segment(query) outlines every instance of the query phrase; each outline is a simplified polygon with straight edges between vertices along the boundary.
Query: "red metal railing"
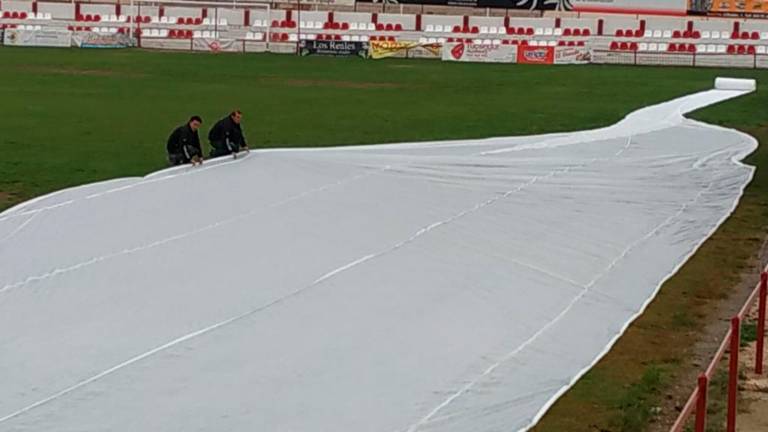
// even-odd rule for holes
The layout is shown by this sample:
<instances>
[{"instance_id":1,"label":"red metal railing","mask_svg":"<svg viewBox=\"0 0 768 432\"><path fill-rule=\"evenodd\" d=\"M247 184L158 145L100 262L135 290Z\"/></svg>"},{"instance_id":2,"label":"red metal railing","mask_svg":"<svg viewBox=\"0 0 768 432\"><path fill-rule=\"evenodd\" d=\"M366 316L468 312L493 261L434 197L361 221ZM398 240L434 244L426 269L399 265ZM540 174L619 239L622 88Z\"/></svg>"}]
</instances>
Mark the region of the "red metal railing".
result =
<instances>
[{"instance_id":1,"label":"red metal railing","mask_svg":"<svg viewBox=\"0 0 768 432\"><path fill-rule=\"evenodd\" d=\"M695 412L694 432L705 432L706 426L708 387L717 366L728 348L730 348L727 417L727 432L736 432L736 407L738 387L738 380L740 337L741 325L746 315L756 300L758 300L757 347L755 366L755 373L759 375L763 373L764 353L764 343L766 319L766 298L768 294L768 265L761 274L760 281L738 313L731 321L731 326L722 341L716 353L706 369L698 378L697 386L693 391L673 426L669 432L682 432L690 416Z\"/></svg>"}]
</instances>

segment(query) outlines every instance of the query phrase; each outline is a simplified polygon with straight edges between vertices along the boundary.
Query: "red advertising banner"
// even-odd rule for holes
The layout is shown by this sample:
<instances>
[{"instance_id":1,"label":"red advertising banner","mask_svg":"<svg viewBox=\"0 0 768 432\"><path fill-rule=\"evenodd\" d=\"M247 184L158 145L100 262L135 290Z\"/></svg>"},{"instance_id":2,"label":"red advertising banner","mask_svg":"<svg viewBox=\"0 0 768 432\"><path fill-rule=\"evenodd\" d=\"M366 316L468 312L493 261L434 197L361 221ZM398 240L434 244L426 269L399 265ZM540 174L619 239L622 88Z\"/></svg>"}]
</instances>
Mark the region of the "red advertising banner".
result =
<instances>
[{"instance_id":1,"label":"red advertising banner","mask_svg":"<svg viewBox=\"0 0 768 432\"><path fill-rule=\"evenodd\" d=\"M553 64L555 59L555 47L549 47L519 46L517 53L517 63L524 64Z\"/></svg>"}]
</instances>

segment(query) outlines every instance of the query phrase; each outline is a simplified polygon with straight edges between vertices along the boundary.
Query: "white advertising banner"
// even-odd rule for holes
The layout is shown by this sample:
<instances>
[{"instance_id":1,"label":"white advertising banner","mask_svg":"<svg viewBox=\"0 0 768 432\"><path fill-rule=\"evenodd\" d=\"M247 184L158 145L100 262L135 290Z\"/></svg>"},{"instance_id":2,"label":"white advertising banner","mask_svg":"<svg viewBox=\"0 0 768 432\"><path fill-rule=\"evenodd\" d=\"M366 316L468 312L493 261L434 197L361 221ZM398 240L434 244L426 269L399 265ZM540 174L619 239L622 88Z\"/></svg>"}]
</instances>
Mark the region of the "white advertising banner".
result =
<instances>
[{"instance_id":1,"label":"white advertising banner","mask_svg":"<svg viewBox=\"0 0 768 432\"><path fill-rule=\"evenodd\" d=\"M455 43L448 43L443 46L442 55L442 60L447 61L472 62L505 63L516 63L517 55L517 46L513 45L486 45Z\"/></svg>"},{"instance_id":2,"label":"white advertising banner","mask_svg":"<svg viewBox=\"0 0 768 432\"><path fill-rule=\"evenodd\" d=\"M168 50L191 50L191 40L187 39L152 38L141 38L140 47L144 48Z\"/></svg>"},{"instance_id":3,"label":"white advertising banner","mask_svg":"<svg viewBox=\"0 0 768 432\"><path fill-rule=\"evenodd\" d=\"M557 47L555 50L555 55L554 64L587 64L591 62L591 54L590 50L584 47Z\"/></svg>"},{"instance_id":4,"label":"white advertising banner","mask_svg":"<svg viewBox=\"0 0 768 432\"><path fill-rule=\"evenodd\" d=\"M132 42L129 36L124 34L104 34L89 32L76 32L72 34L72 46L83 48L123 48L132 46Z\"/></svg>"},{"instance_id":5,"label":"white advertising banner","mask_svg":"<svg viewBox=\"0 0 768 432\"><path fill-rule=\"evenodd\" d=\"M687 14L688 0L569 0L574 11L589 12L603 12L626 13L634 14L641 13L654 13L659 14L682 15Z\"/></svg>"},{"instance_id":6,"label":"white advertising banner","mask_svg":"<svg viewBox=\"0 0 768 432\"><path fill-rule=\"evenodd\" d=\"M3 40L4 45L13 46L44 47L70 47L71 43L71 32L67 31L43 30L32 30L6 29L4 33Z\"/></svg>"},{"instance_id":7,"label":"white advertising banner","mask_svg":"<svg viewBox=\"0 0 768 432\"><path fill-rule=\"evenodd\" d=\"M244 52L243 42L238 42L232 39L196 38L192 40L192 49L195 51L220 52Z\"/></svg>"}]
</instances>

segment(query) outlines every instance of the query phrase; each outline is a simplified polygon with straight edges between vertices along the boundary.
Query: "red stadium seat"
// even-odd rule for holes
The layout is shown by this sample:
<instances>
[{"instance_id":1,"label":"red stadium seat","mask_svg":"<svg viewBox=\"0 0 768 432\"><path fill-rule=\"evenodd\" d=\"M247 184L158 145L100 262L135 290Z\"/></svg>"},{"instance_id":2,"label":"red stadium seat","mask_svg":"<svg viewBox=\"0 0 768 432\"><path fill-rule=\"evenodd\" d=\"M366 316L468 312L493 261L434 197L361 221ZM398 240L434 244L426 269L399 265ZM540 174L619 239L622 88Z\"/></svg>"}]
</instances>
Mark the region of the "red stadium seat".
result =
<instances>
[{"instance_id":1,"label":"red stadium seat","mask_svg":"<svg viewBox=\"0 0 768 432\"><path fill-rule=\"evenodd\" d=\"M332 24L330 22L327 22L323 23L323 29L326 30L330 30L332 28ZM279 27L279 22L278 25Z\"/></svg>"},{"instance_id":2,"label":"red stadium seat","mask_svg":"<svg viewBox=\"0 0 768 432\"><path fill-rule=\"evenodd\" d=\"M402 24L398 23L396 23L394 29L396 31L403 31L403 27Z\"/></svg>"},{"instance_id":3,"label":"red stadium seat","mask_svg":"<svg viewBox=\"0 0 768 432\"><path fill-rule=\"evenodd\" d=\"M280 23L278 20L273 20L271 23L271 27L276 28L274 27L279 27Z\"/></svg>"},{"instance_id":4,"label":"red stadium seat","mask_svg":"<svg viewBox=\"0 0 768 432\"><path fill-rule=\"evenodd\" d=\"M176 23L181 25L185 24L185 19L183 17L179 17L176 19ZM141 17L137 17L140 22L142 20Z\"/></svg>"},{"instance_id":5,"label":"red stadium seat","mask_svg":"<svg viewBox=\"0 0 768 432\"><path fill-rule=\"evenodd\" d=\"M341 28L341 24L338 22L332 22L331 25L331 29L334 30L340 30Z\"/></svg>"},{"instance_id":6,"label":"red stadium seat","mask_svg":"<svg viewBox=\"0 0 768 432\"><path fill-rule=\"evenodd\" d=\"M388 36L387 39L387 41L391 42L395 42L396 40L397 39L393 36Z\"/></svg>"},{"instance_id":7,"label":"red stadium seat","mask_svg":"<svg viewBox=\"0 0 768 432\"><path fill-rule=\"evenodd\" d=\"M692 37L692 33L689 31L687 30L682 33L682 37L688 39Z\"/></svg>"},{"instance_id":8,"label":"red stadium seat","mask_svg":"<svg viewBox=\"0 0 768 432\"><path fill-rule=\"evenodd\" d=\"M572 35L572 29L570 28L564 28L563 31L562 35L567 37Z\"/></svg>"},{"instance_id":9,"label":"red stadium seat","mask_svg":"<svg viewBox=\"0 0 768 432\"><path fill-rule=\"evenodd\" d=\"M619 29L615 31L615 37L624 37L624 31L621 29Z\"/></svg>"},{"instance_id":10,"label":"red stadium seat","mask_svg":"<svg viewBox=\"0 0 768 432\"><path fill-rule=\"evenodd\" d=\"M743 45L739 45L737 48L737 53L740 54L746 54L747 51L745 46Z\"/></svg>"},{"instance_id":11,"label":"red stadium seat","mask_svg":"<svg viewBox=\"0 0 768 432\"><path fill-rule=\"evenodd\" d=\"M582 30L582 36L590 36L591 34L591 30L588 28L586 28Z\"/></svg>"},{"instance_id":12,"label":"red stadium seat","mask_svg":"<svg viewBox=\"0 0 768 432\"><path fill-rule=\"evenodd\" d=\"M506 30L506 34L509 35L515 35L515 28L511 27L507 27Z\"/></svg>"},{"instance_id":13,"label":"red stadium seat","mask_svg":"<svg viewBox=\"0 0 768 432\"><path fill-rule=\"evenodd\" d=\"M613 51L618 50L619 48L619 43L616 41L612 41L610 45L610 50Z\"/></svg>"},{"instance_id":14,"label":"red stadium seat","mask_svg":"<svg viewBox=\"0 0 768 432\"><path fill-rule=\"evenodd\" d=\"M67 26L67 30L70 31L74 31L74 27L72 26Z\"/></svg>"},{"instance_id":15,"label":"red stadium seat","mask_svg":"<svg viewBox=\"0 0 768 432\"><path fill-rule=\"evenodd\" d=\"M471 33L474 34L479 34L479 28L477 26L473 26L471 29Z\"/></svg>"},{"instance_id":16,"label":"red stadium seat","mask_svg":"<svg viewBox=\"0 0 768 432\"><path fill-rule=\"evenodd\" d=\"M577 46L585 46L585 41L577 41Z\"/></svg>"},{"instance_id":17,"label":"red stadium seat","mask_svg":"<svg viewBox=\"0 0 768 432\"><path fill-rule=\"evenodd\" d=\"M22 19L26 19L28 17L27 12L22 11L22 12L19 13L19 18Z\"/></svg>"},{"instance_id":18,"label":"red stadium seat","mask_svg":"<svg viewBox=\"0 0 768 432\"><path fill-rule=\"evenodd\" d=\"M375 27L376 27L376 31L384 31L385 29L385 28L384 24L380 23L377 23Z\"/></svg>"},{"instance_id":19,"label":"red stadium seat","mask_svg":"<svg viewBox=\"0 0 768 432\"><path fill-rule=\"evenodd\" d=\"M677 45L677 51L679 52L683 52L687 51L687 44L683 43L681 43Z\"/></svg>"},{"instance_id":20,"label":"red stadium seat","mask_svg":"<svg viewBox=\"0 0 768 432\"><path fill-rule=\"evenodd\" d=\"M739 32L734 31L731 35L731 39L739 39Z\"/></svg>"},{"instance_id":21,"label":"red stadium seat","mask_svg":"<svg viewBox=\"0 0 768 432\"><path fill-rule=\"evenodd\" d=\"M625 51L629 50L629 44L626 42L621 42L620 45L620 50Z\"/></svg>"},{"instance_id":22,"label":"red stadium seat","mask_svg":"<svg viewBox=\"0 0 768 432\"><path fill-rule=\"evenodd\" d=\"M573 36L582 36L582 30L578 28L577 28L572 31Z\"/></svg>"},{"instance_id":23,"label":"red stadium seat","mask_svg":"<svg viewBox=\"0 0 768 432\"><path fill-rule=\"evenodd\" d=\"M201 25L203 21L203 18L199 17L198 17L194 19L194 24L197 25Z\"/></svg>"},{"instance_id":24,"label":"red stadium seat","mask_svg":"<svg viewBox=\"0 0 768 432\"><path fill-rule=\"evenodd\" d=\"M455 25L452 30L453 33L460 33L461 31L461 27L457 25Z\"/></svg>"},{"instance_id":25,"label":"red stadium seat","mask_svg":"<svg viewBox=\"0 0 768 432\"><path fill-rule=\"evenodd\" d=\"M756 47L751 45L747 47L747 54L754 55L756 54Z\"/></svg>"},{"instance_id":26,"label":"red stadium seat","mask_svg":"<svg viewBox=\"0 0 768 432\"><path fill-rule=\"evenodd\" d=\"M639 47L637 43L635 42L631 42L629 45L629 50L635 52L633 51L638 51Z\"/></svg>"},{"instance_id":27,"label":"red stadium seat","mask_svg":"<svg viewBox=\"0 0 768 432\"><path fill-rule=\"evenodd\" d=\"M349 30L350 26L348 22L345 22L341 23L341 30Z\"/></svg>"},{"instance_id":28,"label":"red stadium seat","mask_svg":"<svg viewBox=\"0 0 768 432\"><path fill-rule=\"evenodd\" d=\"M394 29L394 27L392 23L387 23L385 26L385 31L393 31Z\"/></svg>"},{"instance_id":29,"label":"red stadium seat","mask_svg":"<svg viewBox=\"0 0 768 432\"><path fill-rule=\"evenodd\" d=\"M527 40L523 40L519 42L519 45L523 46L527 46L528 45L528 41Z\"/></svg>"},{"instance_id":30,"label":"red stadium seat","mask_svg":"<svg viewBox=\"0 0 768 432\"><path fill-rule=\"evenodd\" d=\"M446 40L446 42L450 43L454 42L454 38L452 37L448 37Z\"/></svg>"},{"instance_id":31,"label":"red stadium seat","mask_svg":"<svg viewBox=\"0 0 768 432\"><path fill-rule=\"evenodd\" d=\"M566 46L566 42L562 40L559 40L557 44L559 46Z\"/></svg>"},{"instance_id":32,"label":"red stadium seat","mask_svg":"<svg viewBox=\"0 0 768 432\"><path fill-rule=\"evenodd\" d=\"M501 43L503 45L508 45L510 44L510 40L506 39L503 39Z\"/></svg>"},{"instance_id":33,"label":"red stadium seat","mask_svg":"<svg viewBox=\"0 0 768 432\"><path fill-rule=\"evenodd\" d=\"M687 48L687 52L690 53L695 53L696 51L696 45L692 44L688 44Z\"/></svg>"},{"instance_id":34,"label":"red stadium seat","mask_svg":"<svg viewBox=\"0 0 768 432\"><path fill-rule=\"evenodd\" d=\"M697 30L696 30L692 32L691 37L694 39L700 39L701 37L701 32Z\"/></svg>"},{"instance_id":35,"label":"red stadium seat","mask_svg":"<svg viewBox=\"0 0 768 432\"><path fill-rule=\"evenodd\" d=\"M286 20L282 20L281 22L280 20L279 27L282 28L287 28L288 26L288 21Z\"/></svg>"},{"instance_id":36,"label":"red stadium seat","mask_svg":"<svg viewBox=\"0 0 768 432\"><path fill-rule=\"evenodd\" d=\"M750 37L750 33L746 31L743 31L740 36L741 39L749 39Z\"/></svg>"},{"instance_id":37,"label":"red stadium seat","mask_svg":"<svg viewBox=\"0 0 768 432\"><path fill-rule=\"evenodd\" d=\"M11 13L8 11L4 11L2 15L2 17L7 19L10 18L11 18Z\"/></svg>"},{"instance_id":38,"label":"red stadium seat","mask_svg":"<svg viewBox=\"0 0 768 432\"><path fill-rule=\"evenodd\" d=\"M681 38L682 36L681 32L679 30L675 30L674 32L673 30L672 38L677 39Z\"/></svg>"},{"instance_id":39,"label":"red stadium seat","mask_svg":"<svg viewBox=\"0 0 768 432\"><path fill-rule=\"evenodd\" d=\"M338 41L342 40L341 35L335 34L337 35L333 35L333 40ZM287 33L286 35L286 41L287 39Z\"/></svg>"},{"instance_id":40,"label":"red stadium seat","mask_svg":"<svg viewBox=\"0 0 768 432\"><path fill-rule=\"evenodd\" d=\"M519 45L519 41L517 40L512 40L511 43L513 45Z\"/></svg>"},{"instance_id":41,"label":"red stadium seat","mask_svg":"<svg viewBox=\"0 0 768 432\"><path fill-rule=\"evenodd\" d=\"M150 23L151 21L151 17L149 16L144 16L142 22L146 24Z\"/></svg>"},{"instance_id":42,"label":"red stadium seat","mask_svg":"<svg viewBox=\"0 0 768 432\"><path fill-rule=\"evenodd\" d=\"M638 29L634 31L634 36L635 38L639 38L643 36L643 31L639 29Z\"/></svg>"},{"instance_id":43,"label":"red stadium seat","mask_svg":"<svg viewBox=\"0 0 768 432\"><path fill-rule=\"evenodd\" d=\"M758 40L760 39L760 35L758 31L757 33L756 31L751 33L751 39L754 40Z\"/></svg>"},{"instance_id":44,"label":"red stadium seat","mask_svg":"<svg viewBox=\"0 0 768 432\"><path fill-rule=\"evenodd\" d=\"M728 45L727 49L727 53L730 54L736 54L736 47L733 45Z\"/></svg>"},{"instance_id":45,"label":"red stadium seat","mask_svg":"<svg viewBox=\"0 0 768 432\"><path fill-rule=\"evenodd\" d=\"M85 21L88 22L92 22L93 20L93 16L90 14L86 14L85 17Z\"/></svg>"},{"instance_id":46,"label":"red stadium seat","mask_svg":"<svg viewBox=\"0 0 768 432\"><path fill-rule=\"evenodd\" d=\"M177 31L175 29L171 29L168 34L168 38L177 38Z\"/></svg>"},{"instance_id":47,"label":"red stadium seat","mask_svg":"<svg viewBox=\"0 0 768 432\"><path fill-rule=\"evenodd\" d=\"M463 32L461 33L470 33L471 30L469 26L463 26L461 31Z\"/></svg>"},{"instance_id":48,"label":"red stadium seat","mask_svg":"<svg viewBox=\"0 0 768 432\"><path fill-rule=\"evenodd\" d=\"M518 27L517 30L517 34L520 35L525 35L526 33L526 29L523 27Z\"/></svg>"},{"instance_id":49,"label":"red stadium seat","mask_svg":"<svg viewBox=\"0 0 768 432\"><path fill-rule=\"evenodd\" d=\"M668 46L668 52L675 52L677 51L677 47L676 44L672 43L671 42Z\"/></svg>"},{"instance_id":50,"label":"red stadium seat","mask_svg":"<svg viewBox=\"0 0 768 432\"><path fill-rule=\"evenodd\" d=\"M576 46L576 42L574 41L568 41L567 44L567 46Z\"/></svg>"},{"instance_id":51,"label":"red stadium seat","mask_svg":"<svg viewBox=\"0 0 768 432\"><path fill-rule=\"evenodd\" d=\"M530 27L526 29L526 35L531 36L535 34L534 28Z\"/></svg>"},{"instance_id":52,"label":"red stadium seat","mask_svg":"<svg viewBox=\"0 0 768 432\"><path fill-rule=\"evenodd\" d=\"M126 32L125 28L121 27L122 28L118 28L117 32L120 34L125 34Z\"/></svg>"}]
</instances>

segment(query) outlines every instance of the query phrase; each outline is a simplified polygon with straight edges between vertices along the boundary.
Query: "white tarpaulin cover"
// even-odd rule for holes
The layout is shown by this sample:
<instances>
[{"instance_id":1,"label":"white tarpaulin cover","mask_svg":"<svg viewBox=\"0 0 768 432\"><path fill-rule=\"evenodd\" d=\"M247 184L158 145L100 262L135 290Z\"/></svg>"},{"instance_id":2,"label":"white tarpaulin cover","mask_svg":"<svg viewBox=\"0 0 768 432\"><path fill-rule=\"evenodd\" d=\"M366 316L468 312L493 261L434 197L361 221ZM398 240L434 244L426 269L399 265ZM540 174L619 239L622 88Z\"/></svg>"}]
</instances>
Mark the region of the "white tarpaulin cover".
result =
<instances>
[{"instance_id":1,"label":"white tarpaulin cover","mask_svg":"<svg viewBox=\"0 0 768 432\"><path fill-rule=\"evenodd\" d=\"M738 132L683 119L681 113L744 94L741 90L711 90L640 110L614 126L597 130L540 136L344 148L258 151L243 158L210 161L201 168L181 167L138 178L121 179L62 191L24 204L0 215L0 431L85 431L456 432L512 431L532 426L551 403L600 357L655 295L657 289L733 210L754 169L737 162L756 147L755 139Z\"/></svg>"}]
</instances>

